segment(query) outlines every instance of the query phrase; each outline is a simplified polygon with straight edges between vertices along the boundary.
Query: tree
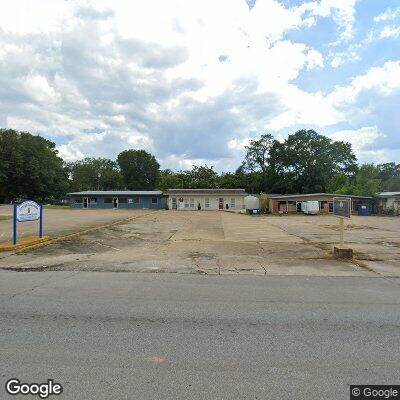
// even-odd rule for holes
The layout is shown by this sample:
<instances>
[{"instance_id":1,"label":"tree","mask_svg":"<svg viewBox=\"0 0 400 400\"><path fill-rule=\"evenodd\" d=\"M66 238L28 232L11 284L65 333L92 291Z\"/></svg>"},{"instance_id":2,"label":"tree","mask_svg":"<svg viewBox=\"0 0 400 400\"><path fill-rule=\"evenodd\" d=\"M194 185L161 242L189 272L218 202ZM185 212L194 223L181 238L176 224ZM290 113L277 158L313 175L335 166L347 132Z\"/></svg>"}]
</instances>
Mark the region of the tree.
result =
<instances>
[{"instance_id":1,"label":"tree","mask_svg":"<svg viewBox=\"0 0 400 400\"><path fill-rule=\"evenodd\" d=\"M193 166L193 167L189 174L190 178L190 182L189 187L192 188L199 188L197 189L206 188L217 188L217 177L218 177L217 173L213 170L213 166L208 167L207 164L203 166Z\"/></svg>"},{"instance_id":2,"label":"tree","mask_svg":"<svg viewBox=\"0 0 400 400\"><path fill-rule=\"evenodd\" d=\"M120 189L123 185L122 176L115 161L103 158L86 158L69 164L70 173L72 181L71 184L72 191L95 190L113 190Z\"/></svg>"},{"instance_id":3,"label":"tree","mask_svg":"<svg viewBox=\"0 0 400 400\"><path fill-rule=\"evenodd\" d=\"M46 201L54 201L64 198L68 187L68 182L67 169L63 161L59 156L54 143L42 137L33 135L27 132L21 132L10 129L0 129L0 201L7 201L25 198L33 199L41 202Z\"/></svg>"},{"instance_id":4,"label":"tree","mask_svg":"<svg viewBox=\"0 0 400 400\"><path fill-rule=\"evenodd\" d=\"M164 190L174 188L183 188L187 187L188 178L187 174L181 171L177 172L174 172L169 169L165 169L160 172L158 187L160 190Z\"/></svg>"},{"instance_id":5,"label":"tree","mask_svg":"<svg viewBox=\"0 0 400 400\"><path fill-rule=\"evenodd\" d=\"M154 189L159 181L160 173L159 164L153 155L144 150L134 150L126 150L120 153L117 158L117 162L121 171L125 185L130 190L150 190Z\"/></svg>"},{"instance_id":6,"label":"tree","mask_svg":"<svg viewBox=\"0 0 400 400\"><path fill-rule=\"evenodd\" d=\"M354 193L351 194L362 196L373 196L380 191L380 186L381 180L377 177L379 176L379 172L378 168L373 165L375 164L363 164L359 169L355 177Z\"/></svg>"},{"instance_id":7,"label":"tree","mask_svg":"<svg viewBox=\"0 0 400 400\"><path fill-rule=\"evenodd\" d=\"M302 193L323 192L325 191L332 174L344 173L350 175L356 170L356 158L351 148L351 144L340 141L334 141L311 130L301 130L293 134L288 136L283 145L284 150L281 153L287 183L286 187L291 190L289 191Z\"/></svg>"}]
</instances>

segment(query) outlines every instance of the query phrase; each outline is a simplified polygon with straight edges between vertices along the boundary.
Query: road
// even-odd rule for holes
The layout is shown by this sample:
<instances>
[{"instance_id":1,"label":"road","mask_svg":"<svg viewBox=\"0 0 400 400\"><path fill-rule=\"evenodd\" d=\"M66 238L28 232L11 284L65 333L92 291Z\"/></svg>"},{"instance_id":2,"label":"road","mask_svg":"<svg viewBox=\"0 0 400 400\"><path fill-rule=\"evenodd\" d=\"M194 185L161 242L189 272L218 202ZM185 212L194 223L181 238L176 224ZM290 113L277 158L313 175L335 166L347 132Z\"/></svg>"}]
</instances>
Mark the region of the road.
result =
<instances>
[{"instance_id":1,"label":"road","mask_svg":"<svg viewBox=\"0 0 400 400\"><path fill-rule=\"evenodd\" d=\"M400 279L345 277L297 277L215 276L97 272L22 272L0 271L1 319L0 351L1 399L16 399L4 393L4 382L14 376L25 382L42 382L52 378L63 385L64 391L60 399L186 399L335 399L349 399L349 384L399 384L400 360Z\"/></svg>"}]
</instances>

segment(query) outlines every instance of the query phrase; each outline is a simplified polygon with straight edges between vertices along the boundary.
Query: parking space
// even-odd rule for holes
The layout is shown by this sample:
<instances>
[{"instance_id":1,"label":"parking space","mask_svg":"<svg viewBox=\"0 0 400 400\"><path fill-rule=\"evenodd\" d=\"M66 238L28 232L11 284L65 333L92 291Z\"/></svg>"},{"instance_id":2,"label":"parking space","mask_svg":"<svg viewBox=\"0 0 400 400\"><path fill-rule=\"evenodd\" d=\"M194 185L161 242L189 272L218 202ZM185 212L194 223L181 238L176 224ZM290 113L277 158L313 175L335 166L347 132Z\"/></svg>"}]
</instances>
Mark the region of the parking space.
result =
<instances>
[{"instance_id":1,"label":"parking space","mask_svg":"<svg viewBox=\"0 0 400 400\"><path fill-rule=\"evenodd\" d=\"M164 211L111 211L54 210L47 213L49 226L55 233L113 221L125 217L136 217L129 221L80 236L76 238L36 249L23 254L13 255L0 255L0 268L41 268L67 270L92 270L166 272L218 274L292 275L347 276L377 276L370 268L388 276L400 276L400 240L399 219L387 217L354 217L346 223L345 236L347 243L353 247L356 255L356 262L342 262L332 258L332 246L339 241L338 219L328 215L314 216L295 215L283 216L250 216L228 212ZM54 218L51 226L49 218Z\"/></svg>"}]
</instances>

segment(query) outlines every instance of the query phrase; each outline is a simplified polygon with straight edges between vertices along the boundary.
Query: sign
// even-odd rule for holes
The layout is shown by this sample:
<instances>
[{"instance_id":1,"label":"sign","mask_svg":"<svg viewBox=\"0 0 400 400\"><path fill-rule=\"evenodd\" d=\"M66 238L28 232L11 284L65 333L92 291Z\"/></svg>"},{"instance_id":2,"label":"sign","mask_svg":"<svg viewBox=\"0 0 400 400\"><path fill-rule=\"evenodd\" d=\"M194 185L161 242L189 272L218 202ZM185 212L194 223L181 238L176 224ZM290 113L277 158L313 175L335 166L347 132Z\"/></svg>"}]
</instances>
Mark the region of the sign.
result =
<instances>
[{"instance_id":1,"label":"sign","mask_svg":"<svg viewBox=\"0 0 400 400\"><path fill-rule=\"evenodd\" d=\"M17 243L18 229L17 231L18 222L23 222L40 220L39 223L39 236L42 240L43 236L43 206L36 203L36 202L29 200L19 204L14 203L13 211L13 244L16 245Z\"/></svg>"},{"instance_id":2,"label":"sign","mask_svg":"<svg viewBox=\"0 0 400 400\"><path fill-rule=\"evenodd\" d=\"M40 217L40 205L33 201L26 201L16 206L16 217L18 221L18 222L22 222L33 221L38 220Z\"/></svg>"},{"instance_id":3,"label":"sign","mask_svg":"<svg viewBox=\"0 0 400 400\"><path fill-rule=\"evenodd\" d=\"M343 218L351 218L351 198L338 197L334 197L333 200L333 215L336 216Z\"/></svg>"}]
</instances>

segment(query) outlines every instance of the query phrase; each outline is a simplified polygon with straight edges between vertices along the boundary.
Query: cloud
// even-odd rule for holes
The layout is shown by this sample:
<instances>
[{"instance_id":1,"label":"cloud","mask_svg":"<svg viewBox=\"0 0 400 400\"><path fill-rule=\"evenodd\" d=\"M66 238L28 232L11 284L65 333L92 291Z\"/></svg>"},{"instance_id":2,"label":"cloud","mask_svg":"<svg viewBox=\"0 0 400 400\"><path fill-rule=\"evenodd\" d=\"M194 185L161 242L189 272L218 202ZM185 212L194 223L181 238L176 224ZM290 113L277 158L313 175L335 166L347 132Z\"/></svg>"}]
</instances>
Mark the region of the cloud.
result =
<instances>
[{"instance_id":1,"label":"cloud","mask_svg":"<svg viewBox=\"0 0 400 400\"><path fill-rule=\"evenodd\" d=\"M382 13L373 18L375 22L389 21L393 20L400 16L400 6L399 8L393 9L390 8L386 10Z\"/></svg>"},{"instance_id":2,"label":"cloud","mask_svg":"<svg viewBox=\"0 0 400 400\"><path fill-rule=\"evenodd\" d=\"M167 2L151 0L145 2L116 0L111 3L107 0L43 0L34 4L28 0L17 0L2 6L0 17L0 123L9 127L41 133L56 141L61 155L69 160L90 156L114 157L122 150L128 147L147 149L156 155L164 166L183 168L192 163L206 162L224 170L236 168L251 132L270 131L281 137L294 129L311 126L320 129L347 122L354 131L366 126L374 126L386 136L378 140L393 140L383 119L398 90L399 64L395 60L357 74L351 81L342 81L332 90L309 90L298 82L305 76L313 79L325 75L325 65L340 66L348 55L340 46L336 52L294 39L298 34L315 32L321 19L330 19L338 28L338 42L351 41L355 19L355 0L329 0L297 2L293 7L276 0L257 0L249 5L243 0L197 1L173 0ZM377 122L367 120L373 115Z\"/></svg>"}]
</instances>

